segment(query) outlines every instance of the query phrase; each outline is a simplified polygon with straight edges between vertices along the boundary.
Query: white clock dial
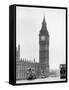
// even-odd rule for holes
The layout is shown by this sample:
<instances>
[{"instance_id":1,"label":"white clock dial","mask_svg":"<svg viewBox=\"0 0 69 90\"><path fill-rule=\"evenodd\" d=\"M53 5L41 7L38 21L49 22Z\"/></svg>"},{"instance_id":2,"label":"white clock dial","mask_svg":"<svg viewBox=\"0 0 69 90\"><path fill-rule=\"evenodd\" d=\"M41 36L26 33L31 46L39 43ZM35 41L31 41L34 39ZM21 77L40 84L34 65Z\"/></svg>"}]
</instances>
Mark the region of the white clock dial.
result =
<instances>
[{"instance_id":1,"label":"white clock dial","mask_svg":"<svg viewBox=\"0 0 69 90\"><path fill-rule=\"evenodd\" d=\"M41 40L45 40L45 36L41 36Z\"/></svg>"}]
</instances>

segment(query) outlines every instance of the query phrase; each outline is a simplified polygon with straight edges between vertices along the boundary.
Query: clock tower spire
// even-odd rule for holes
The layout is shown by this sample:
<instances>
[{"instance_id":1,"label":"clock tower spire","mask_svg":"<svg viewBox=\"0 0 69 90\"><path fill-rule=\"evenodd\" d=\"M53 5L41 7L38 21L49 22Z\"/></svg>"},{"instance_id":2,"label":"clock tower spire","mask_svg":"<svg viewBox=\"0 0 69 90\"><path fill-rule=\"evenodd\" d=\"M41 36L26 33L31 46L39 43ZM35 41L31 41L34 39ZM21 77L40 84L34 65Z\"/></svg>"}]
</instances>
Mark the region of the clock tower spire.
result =
<instances>
[{"instance_id":1,"label":"clock tower spire","mask_svg":"<svg viewBox=\"0 0 69 90\"><path fill-rule=\"evenodd\" d=\"M43 18L42 27L45 27L46 29L46 25L45 16Z\"/></svg>"},{"instance_id":2,"label":"clock tower spire","mask_svg":"<svg viewBox=\"0 0 69 90\"><path fill-rule=\"evenodd\" d=\"M45 15L43 18L42 25L39 35L39 59L40 71L40 75L43 73L47 78L49 74L49 33L47 29L47 25L45 19Z\"/></svg>"},{"instance_id":3,"label":"clock tower spire","mask_svg":"<svg viewBox=\"0 0 69 90\"><path fill-rule=\"evenodd\" d=\"M50 36L49 35L47 28L47 25L45 19L45 15L43 18L41 30L40 31L40 36L42 34L46 34L46 36Z\"/></svg>"}]
</instances>

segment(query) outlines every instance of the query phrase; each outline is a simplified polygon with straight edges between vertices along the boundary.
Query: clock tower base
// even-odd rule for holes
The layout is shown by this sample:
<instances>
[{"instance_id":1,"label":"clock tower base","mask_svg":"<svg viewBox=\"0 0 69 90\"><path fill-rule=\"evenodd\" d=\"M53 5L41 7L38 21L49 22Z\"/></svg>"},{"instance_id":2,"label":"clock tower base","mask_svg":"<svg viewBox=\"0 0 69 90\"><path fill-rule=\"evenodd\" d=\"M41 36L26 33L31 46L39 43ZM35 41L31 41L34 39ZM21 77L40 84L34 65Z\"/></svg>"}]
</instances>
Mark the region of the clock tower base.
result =
<instances>
[{"instance_id":1,"label":"clock tower base","mask_svg":"<svg viewBox=\"0 0 69 90\"><path fill-rule=\"evenodd\" d=\"M49 66L46 66L46 64L39 64L39 77L41 78L45 78L49 76Z\"/></svg>"}]
</instances>

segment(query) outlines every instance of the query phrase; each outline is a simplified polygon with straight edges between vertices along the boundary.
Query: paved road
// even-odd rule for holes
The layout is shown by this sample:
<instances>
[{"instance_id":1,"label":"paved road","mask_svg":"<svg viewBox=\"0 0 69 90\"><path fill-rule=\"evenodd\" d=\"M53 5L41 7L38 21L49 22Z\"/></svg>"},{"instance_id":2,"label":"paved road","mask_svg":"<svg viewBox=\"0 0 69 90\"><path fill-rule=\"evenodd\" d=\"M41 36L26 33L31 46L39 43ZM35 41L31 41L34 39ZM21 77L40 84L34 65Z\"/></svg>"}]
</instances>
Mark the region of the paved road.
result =
<instances>
[{"instance_id":1,"label":"paved road","mask_svg":"<svg viewBox=\"0 0 69 90\"><path fill-rule=\"evenodd\" d=\"M40 82L46 82L59 81L65 81L65 79L60 79L60 77L50 77L41 79L27 80L24 80L16 81L16 83L27 83Z\"/></svg>"}]
</instances>

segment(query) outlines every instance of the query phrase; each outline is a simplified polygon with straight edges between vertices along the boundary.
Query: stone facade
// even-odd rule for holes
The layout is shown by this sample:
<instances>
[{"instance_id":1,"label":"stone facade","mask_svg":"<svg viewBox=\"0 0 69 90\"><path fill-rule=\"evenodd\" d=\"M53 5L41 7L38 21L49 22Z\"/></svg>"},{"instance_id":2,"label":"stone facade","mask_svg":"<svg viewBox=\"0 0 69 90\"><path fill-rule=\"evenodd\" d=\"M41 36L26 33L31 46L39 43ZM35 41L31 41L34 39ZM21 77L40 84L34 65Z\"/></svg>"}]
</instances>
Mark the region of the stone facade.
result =
<instances>
[{"instance_id":1,"label":"stone facade","mask_svg":"<svg viewBox=\"0 0 69 90\"><path fill-rule=\"evenodd\" d=\"M28 79L27 78L27 73L29 68L33 69L33 73L35 73L36 77L37 79L38 77L38 70L39 64L37 62L36 63L34 58L33 62L25 59L20 59L20 46L19 44L17 49L16 47L16 80Z\"/></svg>"}]
</instances>

